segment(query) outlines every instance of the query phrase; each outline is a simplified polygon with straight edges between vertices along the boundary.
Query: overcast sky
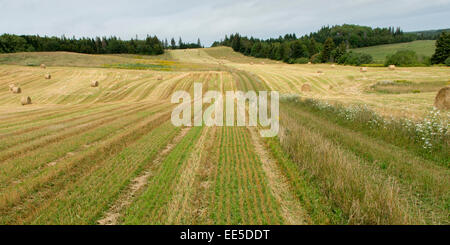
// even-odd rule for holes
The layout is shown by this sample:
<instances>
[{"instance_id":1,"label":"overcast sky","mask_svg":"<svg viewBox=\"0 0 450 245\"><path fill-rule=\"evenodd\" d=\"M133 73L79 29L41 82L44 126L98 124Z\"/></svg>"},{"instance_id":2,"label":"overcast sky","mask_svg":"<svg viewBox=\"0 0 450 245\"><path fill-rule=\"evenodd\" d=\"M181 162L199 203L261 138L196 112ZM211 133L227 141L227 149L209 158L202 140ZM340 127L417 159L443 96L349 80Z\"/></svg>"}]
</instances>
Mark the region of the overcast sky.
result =
<instances>
[{"instance_id":1,"label":"overcast sky","mask_svg":"<svg viewBox=\"0 0 450 245\"><path fill-rule=\"evenodd\" d=\"M204 45L209 46L213 41L221 39L227 34L238 32L244 35L262 38L276 37L289 33L303 35L317 30L322 26L348 23L376 27L399 26L405 31L450 28L450 0L345 0L333 1L315 0L311 1L297 0L194 0L184 1L150 0L121 1L107 0L80 0L72 1L50 0L0 0L0 33L52 35L60 36L64 34L69 37L73 36L80 37L108 36L115 35L125 39L135 37L144 38L147 34L156 35L162 39L181 36L184 41L196 42L198 36Z\"/></svg>"}]
</instances>

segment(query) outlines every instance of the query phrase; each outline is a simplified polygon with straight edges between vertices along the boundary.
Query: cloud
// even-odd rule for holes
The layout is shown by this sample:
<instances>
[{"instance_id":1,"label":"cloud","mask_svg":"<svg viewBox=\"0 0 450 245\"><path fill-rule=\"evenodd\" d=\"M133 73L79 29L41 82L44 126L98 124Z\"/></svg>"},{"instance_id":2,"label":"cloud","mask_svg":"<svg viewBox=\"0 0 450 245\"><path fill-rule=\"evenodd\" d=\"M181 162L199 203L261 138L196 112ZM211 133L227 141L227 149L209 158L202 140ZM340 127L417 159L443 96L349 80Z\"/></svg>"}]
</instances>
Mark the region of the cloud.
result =
<instances>
[{"instance_id":1,"label":"cloud","mask_svg":"<svg viewBox=\"0 0 450 245\"><path fill-rule=\"evenodd\" d=\"M181 37L186 41L195 42L199 36L206 46L228 34L238 32L244 35L266 38L292 33L301 35L318 30L321 26L347 23L374 26L399 26L407 31L427 29L448 28L447 20L450 15L450 0L435 0L431 1L413 0L388 1L384 0L299 1L283 0L252 0L248 1L228 0L209 1L203 0L179 1L146 0L124 1L89 0L70 1L44 0L23 0L7 1L1 0L0 5L0 32L19 34L60 35L83 37L106 36L115 35L127 40L137 35L142 38L149 34L164 38Z\"/></svg>"}]
</instances>

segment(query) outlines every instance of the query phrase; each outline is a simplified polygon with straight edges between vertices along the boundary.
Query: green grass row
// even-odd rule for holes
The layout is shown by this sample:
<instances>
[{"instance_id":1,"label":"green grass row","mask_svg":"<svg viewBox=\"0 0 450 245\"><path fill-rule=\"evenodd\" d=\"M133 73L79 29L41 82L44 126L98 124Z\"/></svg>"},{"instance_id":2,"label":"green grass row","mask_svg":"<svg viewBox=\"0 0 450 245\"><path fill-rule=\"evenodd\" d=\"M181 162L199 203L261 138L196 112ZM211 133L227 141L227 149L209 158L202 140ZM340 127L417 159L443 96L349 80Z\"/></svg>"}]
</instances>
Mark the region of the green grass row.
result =
<instances>
[{"instance_id":1,"label":"green grass row","mask_svg":"<svg viewBox=\"0 0 450 245\"><path fill-rule=\"evenodd\" d=\"M278 205L271 193L267 184L261 162L252 147L247 129L243 127L221 127L219 147L219 158L217 164L216 177L214 185L214 196L211 200L210 205L210 218L217 224L234 224L238 225L249 224L282 224L283 222Z\"/></svg>"},{"instance_id":2,"label":"green grass row","mask_svg":"<svg viewBox=\"0 0 450 245\"><path fill-rule=\"evenodd\" d=\"M60 192L56 198L31 222L34 224L95 224L107 210L112 203L118 198L122 190L126 190L132 179L136 177L145 169L152 166L152 161L155 157L170 140L179 132L179 128L175 128L168 122L150 132L131 145L127 147L117 154L102 162L97 163L96 169L92 171L87 175L68 185L64 191Z\"/></svg>"},{"instance_id":3,"label":"green grass row","mask_svg":"<svg viewBox=\"0 0 450 245\"><path fill-rule=\"evenodd\" d=\"M172 150L163 161L149 180L145 191L124 211L121 223L126 224L164 224L166 221L165 216L169 210L167 205L173 196L177 182L181 174L182 167L192 151L196 141L199 137L203 129L202 127L193 127Z\"/></svg>"},{"instance_id":4,"label":"green grass row","mask_svg":"<svg viewBox=\"0 0 450 245\"><path fill-rule=\"evenodd\" d=\"M149 110L145 113L140 113L133 116L123 117L117 120L110 120L109 122L77 135L59 141L44 145L10 160L4 163L1 176L2 190L0 196L0 208L1 218L0 223L20 223L23 216L27 216L43 204L46 199L63 189L65 185L88 173L91 168L96 166L92 163L101 161L113 155L140 137L146 132L159 125L161 120L168 120L167 116L163 117L154 115L156 110ZM53 167L48 165L52 161L56 163ZM30 205L30 209L24 208Z\"/></svg>"}]
</instances>

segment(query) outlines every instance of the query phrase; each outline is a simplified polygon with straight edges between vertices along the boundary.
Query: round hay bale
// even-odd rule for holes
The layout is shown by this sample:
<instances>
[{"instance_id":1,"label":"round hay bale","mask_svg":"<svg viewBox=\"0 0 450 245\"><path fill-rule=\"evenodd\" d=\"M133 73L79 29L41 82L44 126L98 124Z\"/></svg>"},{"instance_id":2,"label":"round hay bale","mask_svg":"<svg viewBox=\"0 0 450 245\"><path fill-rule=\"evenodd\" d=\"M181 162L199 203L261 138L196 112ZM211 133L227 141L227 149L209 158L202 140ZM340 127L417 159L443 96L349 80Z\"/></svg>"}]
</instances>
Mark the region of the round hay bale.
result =
<instances>
[{"instance_id":1,"label":"round hay bale","mask_svg":"<svg viewBox=\"0 0 450 245\"><path fill-rule=\"evenodd\" d=\"M306 92L312 91L311 90L311 86L308 84L303 84L301 88L301 91Z\"/></svg>"},{"instance_id":2,"label":"round hay bale","mask_svg":"<svg viewBox=\"0 0 450 245\"><path fill-rule=\"evenodd\" d=\"M360 70L360 72L367 72L368 70L368 68L366 67L361 67Z\"/></svg>"},{"instance_id":3,"label":"round hay bale","mask_svg":"<svg viewBox=\"0 0 450 245\"><path fill-rule=\"evenodd\" d=\"M20 93L21 93L21 88L16 86L12 88L12 92L17 94Z\"/></svg>"},{"instance_id":4,"label":"round hay bale","mask_svg":"<svg viewBox=\"0 0 450 245\"><path fill-rule=\"evenodd\" d=\"M21 103L22 105L26 105L31 104L31 98L29 96L25 96L21 98Z\"/></svg>"},{"instance_id":5,"label":"round hay bale","mask_svg":"<svg viewBox=\"0 0 450 245\"><path fill-rule=\"evenodd\" d=\"M450 109L450 87L445 87L441 89L440 89L435 98L435 101L434 106L439 109L448 110Z\"/></svg>"},{"instance_id":6,"label":"round hay bale","mask_svg":"<svg viewBox=\"0 0 450 245\"><path fill-rule=\"evenodd\" d=\"M250 61L250 65L253 65L255 63L251 62Z\"/></svg>"},{"instance_id":7,"label":"round hay bale","mask_svg":"<svg viewBox=\"0 0 450 245\"><path fill-rule=\"evenodd\" d=\"M309 62L308 61L308 65L311 65L313 63Z\"/></svg>"},{"instance_id":8,"label":"round hay bale","mask_svg":"<svg viewBox=\"0 0 450 245\"><path fill-rule=\"evenodd\" d=\"M396 68L396 66L394 65L389 65L388 68L390 70L395 70Z\"/></svg>"},{"instance_id":9,"label":"round hay bale","mask_svg":"<svg viewBox=\"0 0 450 245\"><path fill-rule=\"evenodd\" d=\"M317 73L319 74L323 74L323 71L322 70L318 70Z\"/></svg>"},{"instance_id":10,"label":"round hay bale","mask_svg":"<svg viewBox=\"0 0 450 245\"><path fill-rule=\"evenodd\" d=\"M334 63L333 65L332 63L331 68L335 68L336 67Z\"/></svg>"},{"instance_id":11,"label":"round hay bale","mask_svg":"<svg viewBox=\"0 0 450 245\"><path fill-rule=\"evenodd\" d=\"M99 83L98 81L92 81L91 83L91 87L98 87Z\"/></svg>"},{"instance_id":12,"label":"round hay bale","mask_svg":"<svg viewBox=\"0 0 450 245\"><path fill-rule=\"evenodd\" d=\"M44 69L46 68L46 65L45 64L41 64L40 67Z\"/></svg>"},{"instance_id":13,"label":"round hay bale","mask_svg":"<svg viewBox=\"0 0 450 245\"><path fill-rule=\"evenodd\" d=\"M9 91L11 91L12 92L14 87L17 85L14 84L9 84Z\"/></svg>"},{"instance_id":14,"label":"round hay bale","mask_svg":"<svg viewBox=\"0 0 450 245\"><path fill-rule=\"evenodd\" d=\"M266 62L262 62L260 63L264 65L265 63Z\"/></svg>"},{"instance_id":15,"label":"round hay bale","mask_svg":"<svg viewBox=\"0 0 450 245\"><path fill-rule=\"evenodd\" d=\"M45 79L51 79L51 74L46 74L45 77Z\"/></svg>"},{"instance_id":16,"label":"round hay bale","mask_svg":"<svg viewBox=\"0 0 450 245\"><path fill-rule=\"evenodd\" d=\"M159 81L163 80L163 76L162 75L158 75L157 77L157 81L158 79Z\"/></svg>"}]
</instances>

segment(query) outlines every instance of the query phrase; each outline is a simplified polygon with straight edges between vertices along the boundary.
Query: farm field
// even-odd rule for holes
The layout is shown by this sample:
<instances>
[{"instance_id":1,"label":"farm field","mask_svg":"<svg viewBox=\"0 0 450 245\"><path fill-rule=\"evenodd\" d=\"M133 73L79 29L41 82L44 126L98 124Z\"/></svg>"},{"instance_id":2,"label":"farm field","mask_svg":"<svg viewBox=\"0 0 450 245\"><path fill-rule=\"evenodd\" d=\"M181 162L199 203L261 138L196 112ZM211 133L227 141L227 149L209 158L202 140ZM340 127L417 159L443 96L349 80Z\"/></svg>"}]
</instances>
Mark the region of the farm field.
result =
<instances>
[{"instance_id":1,"label":"farm field","mask_svg":"<svg viewBox=\"0 0 450 245\"><path fill-rule=\"evenodd\" d=\"M400 43L394 44L380 45L369 47L360 48L352 49L354 52L370 54L373 58L375 63L384 63L386 56L391 55L395 53L400 50L411 50L415 51L419 55L431 57L434 53L435 49L435 40L420 40L407 43Z\"/></svg>"},{"instance_id":2,"label":"farm field","mask_svg":"<svg viewBox=\"0 0 450 245\"><path fill-rule=\"evenodd\" d=\"M102 225L125 224L450 224L450 140L448 128L450 112L433 110L434 99L439 89L450 85L450 70L446 67L419 67L397 68L393 71L378 66L361 73L358 67L323 64L317 65L291 65L269 60L246 57L225 46L205 49L169 50L162 56L111 55L90 55L60 52L0 54L0 224L81 224ZM195 83L202 83L204 91L255 91L272 90L280 92L280 134L275 138L261 138L258 132L259 127L207 127L175 127L171 122L171 112L176 105L170 102L173 92L181 90L193 93ZM11 82L21 87L21 93L15 94L8 90ZM22 96L30 96L32 103L24 106L20 104ZM91 81L99 81L98 87L91 87ZM47 65L46 70L38 66L43 63ZM51 74L51 79L45 79L45 74ZM420 46L429 44L413 42ZM366 50L380 54L385 52ZM303 89L306 83L311 89Z\"/></svg>"}]
</instances>

